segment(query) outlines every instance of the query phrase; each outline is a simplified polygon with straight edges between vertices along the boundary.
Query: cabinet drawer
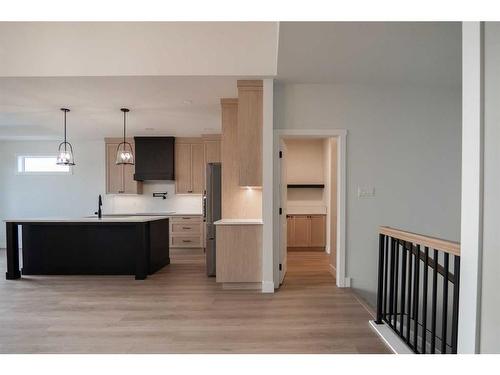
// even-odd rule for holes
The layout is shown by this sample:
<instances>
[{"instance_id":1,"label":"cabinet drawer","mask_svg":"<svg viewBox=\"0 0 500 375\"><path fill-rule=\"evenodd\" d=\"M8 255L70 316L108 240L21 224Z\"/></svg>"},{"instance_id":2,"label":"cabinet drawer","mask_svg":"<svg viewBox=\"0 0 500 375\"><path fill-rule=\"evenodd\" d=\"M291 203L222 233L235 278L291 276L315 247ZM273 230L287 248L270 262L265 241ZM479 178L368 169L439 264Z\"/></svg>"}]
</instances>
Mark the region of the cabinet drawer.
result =
<instances>
[{"instance_id":1,"label":"cabinet drawer","mask_svg":"<svg viewBox=\"0 0 500 375\"><path fill-rule=\"evenodd\" d=\"M185 223L173 223L172 226L172 233L175 234L177 233L182 234L201 234L202 232L201 223L191 223L187 222Z\"/></svg>"},{"instance_id":2,"label":"cabinet drawer","mask_svg":"<svg viewBox=\"0 0 500 375\"><path fill-rule=\"evenodd\" d=\"M201 223L202 221L202 217L200 216L174 216L176 217L172 217L171 220L172 224L183 223L190 223L188 224Z\"/></svg>"},{"instance_id":3,"label":"cabinet drawer","mask_svg":"<svg viewBox=\"0 0 500 375\"><path fill-rule=\"evenodd\" d=\"M201 236L181 236L177 237L173 237L171 238L172 242L172 247L202 247L202 245Z\"/></svg>"}]
</instances>

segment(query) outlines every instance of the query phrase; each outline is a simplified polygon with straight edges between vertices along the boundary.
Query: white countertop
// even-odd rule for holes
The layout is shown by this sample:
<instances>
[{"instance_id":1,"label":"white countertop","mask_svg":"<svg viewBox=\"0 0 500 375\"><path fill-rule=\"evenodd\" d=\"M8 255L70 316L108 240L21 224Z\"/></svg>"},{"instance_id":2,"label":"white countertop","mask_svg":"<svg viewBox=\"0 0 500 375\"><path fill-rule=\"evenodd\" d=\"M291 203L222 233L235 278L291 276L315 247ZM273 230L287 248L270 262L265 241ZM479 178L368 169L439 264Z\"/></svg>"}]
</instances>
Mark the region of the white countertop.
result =
<instances>
[{"instance_id":1,"label":"white countertop","mask_svg":"<svg viewBox=\"0 0 500 375\"><path fill-rule=\"evenodd\" d=\"M294 206L289 204L286 209L286 214L291 215L326 215L327 213L327 207L325 206L315 206L311 205L307 206Z\"/></svg>"},{"instance_id":2,"label":"white countertop","mask_svg":"<svg viewBox=\"0 0 500 375\"><path fill-rule=\"evenodd\" d=\"M202 213L190 213L171 211L167 211L163 212L158 212L136 213L121 213L103 214L103 217L132 216L165 216L169 217L176 216L202 216Z\"/></svg>"},{"instance_id":3,"label":"white countertop","mask_svg":"<svg viewBox=\"0 0 500 375\"><path fill-rule=\"evenodd\" d=\"M262 219L222 219L215 222L214 221L214 225L262 225L263 223Z\"/></svg>"},{"instance_id":4,"label":"white countertop","mask_svg":"<svg viewBox=\"0 0 500 375\"><path fill-rule=\"evenodd\" d=\"M100 219L96 217L79 217L75 218L63 217L32 218L13 218L5 219L4 222L29 223L98 223L110 223L115 222L126 223L145 222L159 220L168 218L168 216L105 216Z\"/></svg>"}]
</instances>

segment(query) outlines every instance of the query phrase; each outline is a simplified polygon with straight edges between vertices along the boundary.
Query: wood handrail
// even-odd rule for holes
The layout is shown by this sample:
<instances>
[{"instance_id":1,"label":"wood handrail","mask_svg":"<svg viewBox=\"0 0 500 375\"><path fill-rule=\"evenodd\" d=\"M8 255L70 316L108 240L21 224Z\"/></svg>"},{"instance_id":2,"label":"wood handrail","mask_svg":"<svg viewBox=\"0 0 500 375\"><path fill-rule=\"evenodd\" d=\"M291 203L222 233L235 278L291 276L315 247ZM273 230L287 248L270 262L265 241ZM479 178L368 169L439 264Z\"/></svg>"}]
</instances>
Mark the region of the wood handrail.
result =
<instances>
[{"instance_id":1,"label":"wood handrail","mask_svg":"<svg viewBox=\"0 0 500 375\"><path fill-rule=\"evenodd\" d=\"M379 229L379 233L385 235L405 241L406 241L426 247L445 252L455 255L460 256L460 243L441 239L429 236L422 235L389 227L387 226L381 226Z\"/></svg>"}]
</instances>

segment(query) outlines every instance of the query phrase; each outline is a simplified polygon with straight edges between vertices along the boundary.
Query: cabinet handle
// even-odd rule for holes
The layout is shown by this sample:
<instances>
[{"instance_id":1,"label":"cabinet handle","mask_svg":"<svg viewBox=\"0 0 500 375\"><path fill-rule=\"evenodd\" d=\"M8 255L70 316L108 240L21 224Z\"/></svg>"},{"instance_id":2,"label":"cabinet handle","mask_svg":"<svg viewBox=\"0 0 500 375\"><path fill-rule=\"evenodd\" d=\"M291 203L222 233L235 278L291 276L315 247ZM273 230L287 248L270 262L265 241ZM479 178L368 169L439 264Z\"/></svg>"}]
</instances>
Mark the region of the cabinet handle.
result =
<instances>
[{"instance_id":1,"label":"cabinet handle","mask_svg":"<svg viewBox=\"0 0 500 375\"><path fill-rule=\"evenodd\" d=\"M193 193L193 191L191 190L186 191L189 193Z\"/></svg>"},{"instance_id":2,"label":"cabinet handle","mask_svg":"<svg viewBox=\"0 0 500 375\"><path fill-rule=\"evenodd\" d=\"M190 240L183 240L184 243L189 243L192 241Z\"/></svg>"},{"instance_id":3,"label":"cabinet handle","mask_svg":"<svg viewBox=\"0 0 500 375\"><path fill-rule=\"evenodd\" d=\"M192 227L182 227L182 229L184 229L189 230L187 229L192 229Z\"/></svg>"},{"instance_id":4,"label":"cabinet handle","mask_svg":"<svg viewBox=\"0 0 500 375\"><path fill-rule=\"evenodd\" d=\"M123 190L119 190L118 193L120 194L125 192Z\"/></svg>"},{"instance_id":5,"label":"cabinet handle","mask_svg":"<svg viewBox=\"0 0 500 375\"><path fill-rule=\"evenodd\" d=\"M187 217L182 217L182 219L190 220L189 219L191 218Z\"/></svg>"}]
</instances>

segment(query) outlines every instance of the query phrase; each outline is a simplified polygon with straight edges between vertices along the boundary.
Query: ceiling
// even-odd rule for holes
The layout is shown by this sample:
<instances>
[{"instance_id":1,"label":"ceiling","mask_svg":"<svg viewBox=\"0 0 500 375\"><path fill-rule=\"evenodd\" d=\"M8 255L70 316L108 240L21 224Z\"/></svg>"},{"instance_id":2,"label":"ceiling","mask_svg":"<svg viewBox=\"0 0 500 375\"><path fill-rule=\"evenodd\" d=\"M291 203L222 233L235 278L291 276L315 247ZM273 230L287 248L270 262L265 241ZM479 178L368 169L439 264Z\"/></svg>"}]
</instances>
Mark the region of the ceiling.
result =
<instances>
[{"instance_id":1,"label":"ceiling","mask_svg":"<svg viewBox=\"0 0 500 375\"><path fill-rule=\"evenodd\" d=\"M61 139L63 126L61 107L71 108L68 117L68 137L75 139L100 139L104 137L121 136L123 125L121 107L129 107L131 111L128 115L127 126L129 135L159 135L192 136L208 133L219 133L221 128L220 111L220 98L237 96L236 78L232 77L60 77L56 78L0 78L0 139Z\"/></svg>"},{"instance_id":2,"label":"ceiling","mask_svg":"<svg viewBox=\"0 0 500 375\"><path fill-rule=\"evenodd\" d=\"M284 22L279 24L271 22L238 22L82 23L4 23L0 22L0 139L60 139L62 132L62 116L59 107L69 107L68 134L72 139L101 139L108 136L120 136L122 131L122 114L119 109L124 106L130 107L128 126L130 135L160 135L191 136L221 131L219 98L237 96L236 77L258 78L274 77L285 83L316 83L421 85L459 88L461 84L461 23L325 22Z\"/></svg>"},{"instance_id":3,"label":"ceiling","mask_svg":"<svg viewBox=\"0 0 500 375\"><path fill-rule=\"evenodd\" d=\"M278 79L285 82L304 83L339 83L415 85L461 87L461 22L282 22L279 29L278 72Z\"/></svg>"}]
</instances>

